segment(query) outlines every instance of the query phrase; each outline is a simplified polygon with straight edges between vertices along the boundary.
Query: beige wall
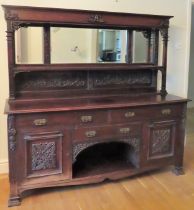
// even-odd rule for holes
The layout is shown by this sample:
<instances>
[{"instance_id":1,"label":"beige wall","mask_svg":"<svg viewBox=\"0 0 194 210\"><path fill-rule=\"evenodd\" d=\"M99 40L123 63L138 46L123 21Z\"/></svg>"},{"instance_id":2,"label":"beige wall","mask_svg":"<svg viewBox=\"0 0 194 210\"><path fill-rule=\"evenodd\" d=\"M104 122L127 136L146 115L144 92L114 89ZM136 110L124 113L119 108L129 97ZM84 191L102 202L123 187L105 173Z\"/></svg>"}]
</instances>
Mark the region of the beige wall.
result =
<instances>
[{"instance_id":1,"label":"beige wall","mask_svg":"<svg viewBox=\"0 0 194 210\"><path fill-rule=\"evenodd\" d=\"M169 15L173 15L174 17L170 23L169 45L168 64L167 87L169 92L178 95L183 96L187 96L188 69L189 50L190 18L190 0L108 0L104 1L98 0L59 0L55 1L47 0L33 0L29 1L21 0L0 0L0 4L11 4L31 6L59 7L64 8L71 8L84 9L99 10L123 12ZM6 123L6 117L3 113L5 100L8 95L8 80L6 40L5 33L6 28L2 9L0 9L0 54L0 69L1 73L0 78L0 172L7 172L7 146Z\"/></svg>"}]
</instances>

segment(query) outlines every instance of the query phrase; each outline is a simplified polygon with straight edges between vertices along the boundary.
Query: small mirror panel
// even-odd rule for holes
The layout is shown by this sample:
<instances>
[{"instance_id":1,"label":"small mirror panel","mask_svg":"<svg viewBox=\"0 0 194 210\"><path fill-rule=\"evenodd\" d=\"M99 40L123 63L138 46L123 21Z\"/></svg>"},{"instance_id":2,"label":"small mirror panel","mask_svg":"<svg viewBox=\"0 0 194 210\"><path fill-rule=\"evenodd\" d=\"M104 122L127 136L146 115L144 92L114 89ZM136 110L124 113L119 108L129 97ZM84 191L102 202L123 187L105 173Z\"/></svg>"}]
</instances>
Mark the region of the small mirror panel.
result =
<instances>
[{"instance_id":1,"label":"small mirror panel","mask_svg":"<svg viewBox=\"0 0 194 210\"><path fill-rule=\"evenodd\" d=\"M16 64L42 64L43 62L43 28L41 27L20 27L15 33L15 44Z\"/></svg>"},{"instance_id":2,"label":"small mirror panel","mask_svg":"<svg viewBox=\"0 0 194 210\"><path fill-rule=\"evenodd\" d=\"M133 63L145 63L149 62L148 59L148 39L146 38L146 34L143 34L146 32L142 31L133 31Z\"/></svg>"}]
</instances>

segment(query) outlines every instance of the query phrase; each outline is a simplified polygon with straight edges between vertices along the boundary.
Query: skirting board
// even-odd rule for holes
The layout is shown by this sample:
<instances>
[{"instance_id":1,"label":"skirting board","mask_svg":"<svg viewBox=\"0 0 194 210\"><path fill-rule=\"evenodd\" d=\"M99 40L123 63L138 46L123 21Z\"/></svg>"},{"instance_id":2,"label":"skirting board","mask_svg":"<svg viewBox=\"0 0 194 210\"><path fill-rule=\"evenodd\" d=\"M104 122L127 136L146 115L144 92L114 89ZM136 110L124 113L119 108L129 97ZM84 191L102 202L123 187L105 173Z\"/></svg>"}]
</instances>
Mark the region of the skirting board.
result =
<instances>
[{"instance_id":1,"label":"skirting board","mask_svg":"<svg viewBox=\"0 0 194 210\"><path fill-rule=\"evenodd\" d=\"M8 160L0 160L0 174L8 173Z\"/></svg>"}]
</instances>

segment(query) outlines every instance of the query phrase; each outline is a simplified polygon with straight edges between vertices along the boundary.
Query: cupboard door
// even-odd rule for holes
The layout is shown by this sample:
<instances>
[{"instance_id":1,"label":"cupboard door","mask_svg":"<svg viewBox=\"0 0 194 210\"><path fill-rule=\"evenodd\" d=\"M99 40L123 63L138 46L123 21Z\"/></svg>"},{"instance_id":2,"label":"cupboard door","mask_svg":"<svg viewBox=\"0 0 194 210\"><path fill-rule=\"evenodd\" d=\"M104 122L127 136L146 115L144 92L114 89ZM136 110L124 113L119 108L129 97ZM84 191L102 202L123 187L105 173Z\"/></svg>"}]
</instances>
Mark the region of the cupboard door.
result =
<instances>
[{"instance_id":1,"label":"cupboard door","mask_svg":"<svg viewBox=\"0 0 194 210\"><path fill-rule=\"evenodd\" d=\"M27 162L27 177L41 176L46 175L57 174L62 173L62 148L63 134L59 132L50 132L52 133L33 134L24 136L25 144L26 142Z\"/></svg>"},{"instance_id":2,"label":"cupboard door","mask_svg":"<svg viewBox=\"0 0 194 210\"><path fill-rule=\"evenodd\" d=\"M22 138L20 142L20 153L25 152L24 159L20 161L22 165L20 171L23 176L21 178L21 182L30 182L34 183L42 181L62 180L71 178L71 162L70 145L70 141L68 132L56 131L45 132L41 131L41 132L36 131L36 132L21 134Z\"/></svg>"},{"instance_id":3,"label":"cupboard door","mask_svg":"<svg viewBox=\"0 0 194 210\"><path fill-rule=\"evenodd\" d=\"M165 121L155 122L147 124L145 134L146 132L146 138L144 142L144 149L145 147L144 154L147 155L145 159L147 163L154 164L154 163L163 165L162 164L173 160L174 152L174 147L176 135L176 121L172 120L168 120L170 121Z\"/></svg>"}]
</instances>

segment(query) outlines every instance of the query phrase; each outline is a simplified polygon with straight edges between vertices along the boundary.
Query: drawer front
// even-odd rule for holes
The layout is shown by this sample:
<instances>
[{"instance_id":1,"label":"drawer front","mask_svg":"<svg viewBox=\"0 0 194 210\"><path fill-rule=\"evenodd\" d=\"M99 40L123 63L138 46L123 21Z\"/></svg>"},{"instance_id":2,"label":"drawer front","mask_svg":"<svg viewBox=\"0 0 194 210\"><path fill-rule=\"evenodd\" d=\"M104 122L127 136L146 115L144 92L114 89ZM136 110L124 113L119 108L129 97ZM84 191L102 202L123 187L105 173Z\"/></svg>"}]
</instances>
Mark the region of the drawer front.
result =
<instances>
[{"instance_id":1,"label":"drawer front","mask_svg":"<svg viewBox=\"0 0 194 210\"><path fill-rule=\"evenodd\" d=\"M16 119L17 126L18 126L21 128L27 127L34 128L42 128L61 125L67 126L72 125L75 123L76 123L77 118L75 114L76 113L58 113L54 112L56 113L43 113L27 114L19 115Z\"/></svg>"},{"instance_id":2,"label":"drawer front","mask_svg":"<svg viewBox=\"0 0 194 210\"><path fill-rule=\"evenodd\" d=\"M130 124L124 124L114 125L100 126L80 127L74 130L73 133L73 142L91 141L96 140L110 139L111 138L115 140L117 139L115 138L127 138L128 136L132 136L141 135L141 125L138 123L132 123Z\"/></svg>"},{"instance_id":3,"label":"drawer front","mask_svg":"<svg viewBox=\"0 0 194 210\"><path fill-rule=\"evenodd\" d=\"M159 118L161 119L181 117L185 114L184 111L184 107L181 105L162 105L158 106L134 108L130 108L120 109L111 110L110 115L111 113L111 123L127 122L130 121L146 119L154 119Z\"/></svg>"},{"instance_id":4,"label":"drawer front","mask_svg":"<svg viewBox=\"0 0 194 210\"><path fill-rule=\"evenodd\" d=\"M92 111L82 111L76 112L76 122L82 125L86 125L102 123L106 123L108 120L108 111L100 110L96 111L96 110Z\"/></svg>"},{"instance_id":5,"label":"drawer front","mask_svg":"<svg viewBox=\"0 0 194 210\"><path fill-rule=\"evenodd\" d=\"M43 113L27 114L19 115L16 120L17 120L17 125L20 127L28 127L35 128L42 127L57 126L59 125L70 126L79 124L84 125L94 124L101 123L106 123L108 119L107 112L105 111L79 111L75 112L59 112L51 113L53 112L47 113Z\"/></svg>"}]
</instances>

